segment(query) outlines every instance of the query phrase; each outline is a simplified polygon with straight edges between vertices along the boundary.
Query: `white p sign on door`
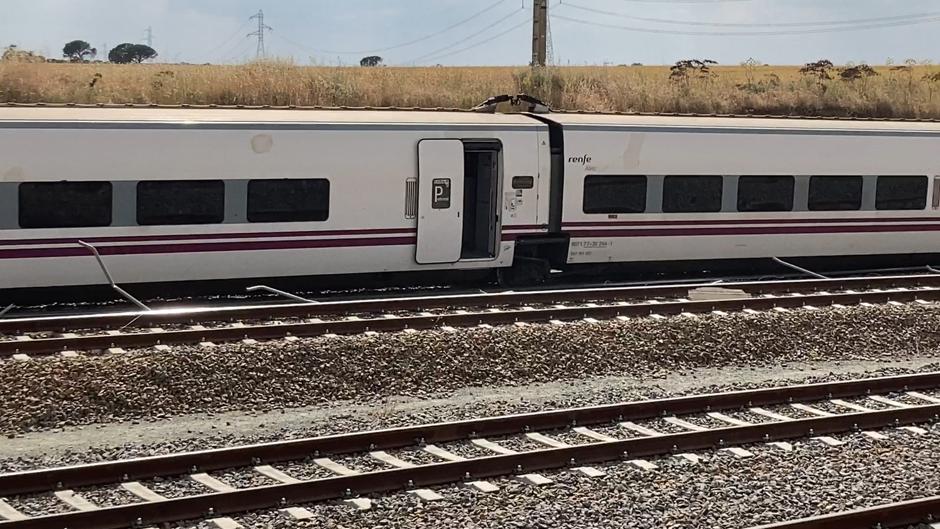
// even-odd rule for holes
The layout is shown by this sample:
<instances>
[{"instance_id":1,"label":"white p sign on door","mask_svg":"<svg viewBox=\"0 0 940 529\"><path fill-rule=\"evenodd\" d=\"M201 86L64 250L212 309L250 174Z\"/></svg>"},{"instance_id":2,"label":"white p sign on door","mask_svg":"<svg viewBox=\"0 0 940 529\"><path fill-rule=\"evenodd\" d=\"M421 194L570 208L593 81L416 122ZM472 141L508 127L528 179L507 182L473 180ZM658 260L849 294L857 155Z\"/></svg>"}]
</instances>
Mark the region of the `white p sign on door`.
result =
<instances>
[{"instance_id":1,"label":"white p sign on door","mask_svg":"<svg viewBox=\"0 0 940 529\"><path fill-rule=\"evenodd\" d=\"M432 209L449 209L451 206L451 179L447 178L438 178L433 180L432 185L432 191L433 195L432 200Z\"/></svg>"}]
</instances>

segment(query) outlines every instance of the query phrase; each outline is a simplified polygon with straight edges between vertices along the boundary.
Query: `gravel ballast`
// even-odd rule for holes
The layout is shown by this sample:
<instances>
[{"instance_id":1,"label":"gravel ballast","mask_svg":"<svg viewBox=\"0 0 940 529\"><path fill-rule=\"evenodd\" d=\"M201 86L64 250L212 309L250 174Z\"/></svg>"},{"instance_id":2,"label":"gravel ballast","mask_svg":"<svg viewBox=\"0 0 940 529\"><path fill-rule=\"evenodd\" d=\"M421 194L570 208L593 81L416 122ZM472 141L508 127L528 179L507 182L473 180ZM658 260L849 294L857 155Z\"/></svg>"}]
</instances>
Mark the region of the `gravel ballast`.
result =
<instances>
[{"instance_id":1,"label":"gravel ballast","mask_svg":"<svg viewBox=\"0 0 940 529\"><path fill-rule=\"evenodd\" d=\"M940 488L935 470L940 462L940 427L934 425L925 437L894 429L883 430L891 439L879 443L859 434L837 435L848 444L833 448L806 439L794 441L796 452L788 453L760 444L748 447L757 457L739 460L727 453L702 451L705 463L696 466L674 457L652 459L660 469L645 472L625 463L598 465L609 474L601 479L589 479L569 471L545 472L556 484L538 488L524 486L508 478L493 479L502 489L494 494L481 494L450 485L439 490L446 500L425 505L405 493L374 497L374 511L361 513L336 501L305 506L316 514L312 521L298 524L275 511L235 516L245 527L325 527L329 528L390 527L414 528L461 527L484 529L509 527L528 528L745 528L759 523L931 495ZM294 431L247 432L243 437L174 439L152 446L119 445L121 438L113 438L114 446L82 453L46 454L37 446L35 459L0 460L0 472L199 449L362 428L361 418L349 416L319 424L296 423ZM371 426L391 426L546 409L548 404L528 402L481 401L469 405L428 407L416 412L392 412ZM596 387L585 387L574 393L559 393L550 406L559 407L630 400L664 393L660 390L616 389L598 391ZM892 368L866 373L846 371L837 375L807 377L801 380L780 380L768 369L766 382L756 378L749 383L690 387L686 393L724 391L785 383L799 383L898 374L901 370ZM177 497L183 492L206 493L193 482L175 478L144 483L167 497ZM212 473L238 485L267 484L265 480L241 470ZM25 502L48 508L57 502L36 495ZM311 463L274 465L292 472ZM102 504L110 503L107 494L94 498ZM933 371L940 365L924 365L918 370ZM305 477L326 477L318 470ZM210 527L197 524L182 524L178 527ZM489 455L469 449L467 455ZM15 505L27 507L16 498Z\"/></svg>"},{"instance_id":2,"label":"gravel ballast","mask_svg":"<svg viewBox=\"0 0 940 529\"><path fill-rule=\"evenodd\" d=\"M0 362L0 431L9 432L138 418L160 418L187 413L235 410L264 410L324 404L340 400L377 402L394 394L422 398L447 394L461 388L488 385L516 385L604 376L658 377L699 367L779 365L786 362L843 359L899 359L936 354L940 343L940 313L930 306L905 305L740 314L567 324L387 334L265 342L256 345L224 344L212 348L176 347L170 352L146 352L73 358L55 358Z\"/></svg>"},{"instance_id":3,"label":"gravel ballast","mask_svg":"<svg viewBox=\"0 0 940 529\"><path fill-rule=\"evenodd\" d=\"M144 424L126 423L92 427L79 427L23 434L0 442L0 473L151 456L364 431L578 407L720 392L940 371L940 364L921 362L905 367L873 368L878 363L860 362L836 367L834 363L798 365L788 371L773 369L753 369L743 373L738 369L698 370L689 375L673 377L668 381L641 382L630 379L608 379L536 386L480 389L484 395L464 395L436 401L415 400L401 407L379 408L352 404L325 410L302 410L246 415L239 420L230 415L223 431L205 423L199 430L190 429L194 424L213 421L201 415L182 417ZM469 443L446 443L443 447L466 457L481 457L493 454ZM632 432L612 425L598 425L592 429L623 438L637 437ZM816 417L787 406L766 406L769 410L793 417ZM662 427L664 431L683 431L656 418L643 424ZM939 391L923 391L939 398ZM298 467L310 466L298 461Z\"/></svg>"}]
</instances>

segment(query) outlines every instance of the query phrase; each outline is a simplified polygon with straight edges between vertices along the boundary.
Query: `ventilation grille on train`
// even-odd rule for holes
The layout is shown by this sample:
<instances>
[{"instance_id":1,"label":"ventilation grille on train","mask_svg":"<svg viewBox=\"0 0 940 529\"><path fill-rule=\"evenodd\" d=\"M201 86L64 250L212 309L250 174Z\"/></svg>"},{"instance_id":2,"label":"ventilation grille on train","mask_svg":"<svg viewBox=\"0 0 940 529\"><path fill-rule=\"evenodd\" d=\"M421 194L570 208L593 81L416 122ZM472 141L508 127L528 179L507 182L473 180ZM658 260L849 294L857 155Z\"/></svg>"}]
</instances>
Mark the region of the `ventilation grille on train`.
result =
<instances>
[{"instance_id":1,"label":"ventilation grille on train","mask_svg":"<svg viewBox=\"0 0 940 529\"><path fill-rule=\"evenodd\" d=\"M405 219L415 219L417 216L417 211L418 207L417 198L418 193L417 186L417 178L408 178L406 181L405 210Z\"/></svg>"}]
</instances>

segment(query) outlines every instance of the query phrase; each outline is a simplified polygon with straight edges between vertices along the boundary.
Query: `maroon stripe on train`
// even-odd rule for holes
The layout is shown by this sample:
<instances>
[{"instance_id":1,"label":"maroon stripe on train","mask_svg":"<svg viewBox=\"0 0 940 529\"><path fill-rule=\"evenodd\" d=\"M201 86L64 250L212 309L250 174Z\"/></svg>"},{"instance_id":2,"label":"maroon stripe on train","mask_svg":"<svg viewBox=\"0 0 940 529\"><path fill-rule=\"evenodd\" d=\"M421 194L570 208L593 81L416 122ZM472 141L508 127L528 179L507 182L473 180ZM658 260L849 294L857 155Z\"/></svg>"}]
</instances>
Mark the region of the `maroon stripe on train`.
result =
<instances>
[{"instance_id":1,"label":"maroon stripe on train","mask_svg":"<svg viewBox=\"0 0 940 529\"><path fill-rule=\"evenodd\" d=\"M101 255L140 255L277 250L355 247L370 247L416 245L416 237L385 237L373 238L279 241L230 242L159 245L104 246L99 248ZM927 232L940 231L940 224L922 224L916 225L872 226L814 226L792 227L744 227L677 229L595 230L571 232L572 238L630 238L696 236L827 234ZM57 257L78 257L90 255L85 248L41 248L0 250L0 259L23 259ZM503 234L502 241L512 241L525 234Z\"/></svg>"},{"instance_id":2,"label":"maroon stripe on train","mask_svg":"<svg viewBox=\"0 0 940 529\"><path fill-rule=\"evenodd\" d=\"M276 241L230 242L160 245L102 246L98 248L101 255L132 255L221 252L305 249L354 247L371 247L416 245L416 237L388 237L382 238L333 239L327 240ZM28 259L33 258L90 256L89 250L81 247L73 248L41 248L0 250L0 259Z\"/></svg>"},{"instance_id":3,"label":"maroon stripe on train","mask_svg":"<svg viewBox=\"0 0 940 529\"><path fill-rule=\"evenodd\" d=\"M74 238L0 240L0 246L56 244L76 244L80 240L90 243L134 242L181 241L204 240L251 239L276 238L287 238L321 236L397 235L415 235L417 230L410 228L383 228L377 229L286 232L221 233L213 234L150 235ZM521 225L517 226L503 226L504 230L520 231L529 230L547 230L544 226L530 225Z\"/></svg>"},{"instance_id":4,"label":"maroon stripe on train","mask_svg":"<svg viewBox=\"0 0 940 529\"><path fill-rule=\"evenodd\" d=\"M373 247L415 245L418 238L413 237L394 237L314 240L280 241L228 242L205 243L114 246L102 246L98 248L100 255L143 255L189 253L281 250L354 247ZM24 259L58 257L79 257L91 255L87 249L77 246L64 248L37 248L0 250L0 259ZM502 241L513 241L526 233L503 234Z\"/></svg>"},{"instance_id":5,"label":"maroon stripe on train","mask_svg":"<svg viewBox=\"0 0 940 529\"><path fill-rule=\"evenodd\" d=\"M385 228L377 229L315 231L277 232L231 233L211 233L168 235L149 235L73 238L6 240L0 240L1 246L22 245L63 244L75 244L79 240L91 243L131 242L208 240L209 239L219 240L236 239L287 238L318 236L338 236L416 234L416 230L412 228Z\"/></svg>"},{"instance_id":6,"label":"maroon stripe on train","mask_svg":"<svg viewBox=\"0 0 940 529\"><path fill-rule=\"evenodd\" d=\"M570 233L572 238L627 238L701 236L744 235L788 235L811 234L833 234L911 232L931 232L940 231L940 224L922 224L918 225L862 226L809 226L787 227L738 227L716 228L668 229L601 230L595 230L575 231Z\"/></svg>"},{"instance_id":7,"label":"maroon stripe on train","mask_svg":"<svg viewBox=\"0 0 940 529\"><path fill-rule=\"evenodd\" d=\"M589 228L650 226L654 227L665 226L699 226L704 224L711 225L739 225L796 224L825 224L848 223L878 223L901 222L922 222L934 220L940 220L940 215L936 216L908 217L884 218L854 218L850 217L838 218L794 219L783 218L779 219L763 219L743 220L723 219L709 220L705 219L674 221L628 221L606 222L602 221L584 222L572 222L563 224L563 228Z\"/></svg>"}]
</instances>

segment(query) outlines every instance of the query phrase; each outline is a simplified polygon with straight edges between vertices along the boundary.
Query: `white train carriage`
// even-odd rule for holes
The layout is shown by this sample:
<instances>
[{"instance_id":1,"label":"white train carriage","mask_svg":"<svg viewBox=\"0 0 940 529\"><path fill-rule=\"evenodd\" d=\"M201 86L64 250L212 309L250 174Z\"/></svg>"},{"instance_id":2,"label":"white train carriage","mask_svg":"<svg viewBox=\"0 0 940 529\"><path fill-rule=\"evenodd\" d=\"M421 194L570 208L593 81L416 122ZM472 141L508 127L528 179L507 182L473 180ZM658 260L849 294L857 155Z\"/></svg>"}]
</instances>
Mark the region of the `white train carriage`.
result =
<instances>
[{"instance_id":1,"label":"white train carriage","mask_svg":"<svg viewBox=\"0 0 940 529\"><path fill-rule=\"evenodd\" d=\"M554 114L550 119L563 127L566 156L562 231L570 236L568 264L704 261L785 258L814 258L923 255L925 260L940 250L940 123L912 122Z\"/></svg>"},{"instance_id":2,"label":"white train carriage","mask_svg":"<svg viewBox=\"0 0 940 529\"><path fill-rule=\"evenodd\" d=\"M538 281L552 269L576 271L614 265L663 267L789 258L839 259L931 262L940 252L940 123L908 122L574 114L505 114L464 112L12 107L0 109L0 291L103 284L104 275L84 242L97 248L117 283L128 284L370 275L487 272L499 270L504 279Z\"/></svg>"},{"instance_id":3,"label":"white train carriage","mask_svg":"<svg viewBox=\"0 0 940 529\"><path fill-rule=\"evenodd\" d=\"M91 253L79 241L95 245L118 284L494 268L511 266L516 237L547 231L549 185L538 176L550 172L549 127L526 116L447 112L131 109L0 108L0 289L103 284L104 276Z\"/></svg>"}]
</instances>

